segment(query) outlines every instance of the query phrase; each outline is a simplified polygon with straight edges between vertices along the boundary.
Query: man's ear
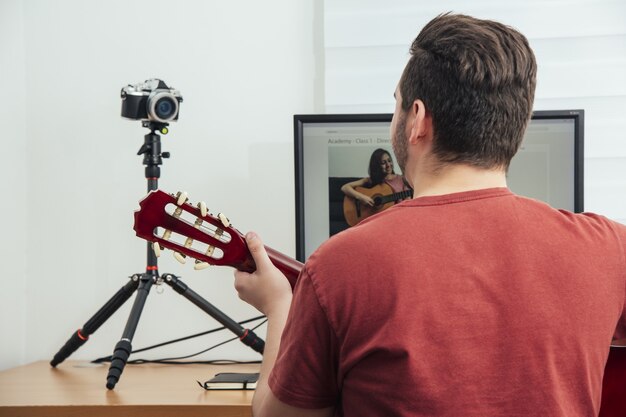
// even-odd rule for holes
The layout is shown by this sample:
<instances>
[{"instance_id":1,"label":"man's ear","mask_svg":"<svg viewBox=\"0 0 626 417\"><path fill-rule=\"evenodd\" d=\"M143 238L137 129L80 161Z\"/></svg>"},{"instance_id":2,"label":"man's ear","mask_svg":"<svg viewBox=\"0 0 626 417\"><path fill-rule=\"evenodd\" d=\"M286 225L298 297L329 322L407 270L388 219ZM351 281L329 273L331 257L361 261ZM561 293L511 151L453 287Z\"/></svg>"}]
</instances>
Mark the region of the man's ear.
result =
<instances>
[{"instance_id":1,"label":"man's ear","mask_svg":"<svg viewBox=\"0 0 626 417\"><path fill-rule=\"evenodd\" d=\"M413 144L425 137L432 131L432 120L426 110L424 103L417 98L413 103L410 110L410 119L412 119L411 130L409 136L409 143Z\"/></svg>"}]
</instances>

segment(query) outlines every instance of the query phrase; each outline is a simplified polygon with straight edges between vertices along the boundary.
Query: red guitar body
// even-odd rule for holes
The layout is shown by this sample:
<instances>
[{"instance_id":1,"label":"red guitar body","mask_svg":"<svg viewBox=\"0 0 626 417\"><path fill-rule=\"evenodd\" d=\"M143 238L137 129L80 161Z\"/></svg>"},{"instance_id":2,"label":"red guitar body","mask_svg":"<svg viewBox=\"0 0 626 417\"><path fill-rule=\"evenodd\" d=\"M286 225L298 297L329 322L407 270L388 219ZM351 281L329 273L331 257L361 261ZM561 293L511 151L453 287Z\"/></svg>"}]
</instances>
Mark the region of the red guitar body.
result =
<instances>
[{"instance_id":1,"label":"red guitar body","mask_svg":"<svg viewBox=\"0 0 626 417\"><path fill-rule=\"evenodd\" d=\"M611 346L608 360L605 368L605 372L603 382L601 407L599 417L626 417L626 346Z\"/></svg>"}]
</instances>

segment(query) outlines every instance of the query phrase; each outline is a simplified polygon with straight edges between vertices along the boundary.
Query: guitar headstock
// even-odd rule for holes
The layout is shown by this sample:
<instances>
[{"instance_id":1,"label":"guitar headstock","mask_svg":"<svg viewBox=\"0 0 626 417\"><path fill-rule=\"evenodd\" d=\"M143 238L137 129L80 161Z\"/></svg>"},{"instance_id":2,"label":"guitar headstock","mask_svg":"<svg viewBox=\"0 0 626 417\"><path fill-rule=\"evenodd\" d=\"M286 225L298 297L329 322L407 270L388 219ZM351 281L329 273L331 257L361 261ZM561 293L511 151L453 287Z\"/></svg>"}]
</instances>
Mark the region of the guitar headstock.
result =
<instances>
[{"instance_id":1,"label":"guitar headstock","mask_svg":"<svg viewBox=\"0 0 626 417\"><path fill-rule=\"evenodd\" d=\"M221 213L216 216L210 214L204 203L199 203L195 206L189 203L185 192L174 195L166 193L160 190L150 192L140 203L140 209L135 212L135 231L138 236L146 240L154 242L153 247L158 256L161 248L167 248L173 250L176 258L183 263L188 256L196 260L196 269L201 269L209 265L226 265L250 272L255 270L255 265L249 252L243 236L239 231L231 226L229 220Z\"/></svg>"},{"instance_id":2,"label":"guitar headstock","mask_svg":"<svg viewBox=\"0 0 626 417\"><path fill-rule=\"evenodd\" d=\"M176 259L184 263L187 257L195 259L195 269L203 269L211 265L219 265L232 266L241 271L254 272L256 266L245 241L245 237L231 225L227 217L220 213L216 216L210 214L204 202L193 205L188 201L186 193L169 194L160 190L155 190L148 193L139 203L140 207L134 214L135 220L134 229L138 237L153 242L153 250L158 257L162 248L172 249ZM303 264L270 248L266 247L269 256L273 263L286 275L293 287Z\"/></svg>"}]
</instances>

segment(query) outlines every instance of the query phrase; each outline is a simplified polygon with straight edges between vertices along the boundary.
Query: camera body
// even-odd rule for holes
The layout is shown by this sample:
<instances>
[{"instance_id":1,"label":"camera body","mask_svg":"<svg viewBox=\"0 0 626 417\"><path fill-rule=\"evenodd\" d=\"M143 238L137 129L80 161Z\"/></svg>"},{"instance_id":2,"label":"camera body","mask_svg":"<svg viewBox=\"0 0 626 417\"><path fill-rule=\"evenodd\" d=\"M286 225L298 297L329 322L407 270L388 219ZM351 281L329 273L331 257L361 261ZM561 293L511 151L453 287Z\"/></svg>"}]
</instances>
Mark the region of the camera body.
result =
<instances>
[{"instance_id":1,"label":"camera body","mask_svg":"<svg viewBox=\"0 0 626 417\"><path fill-rule=\"evenodd\" d=\"M179 91L173 88L168 87L165 82L159 79L149 79L142 83L123 87L121 91L122 104L121 113L122 117L135 120L145 120L166 123L178 120L179 112L179 105L183 100Z\"/></svg>"}]
</instances>

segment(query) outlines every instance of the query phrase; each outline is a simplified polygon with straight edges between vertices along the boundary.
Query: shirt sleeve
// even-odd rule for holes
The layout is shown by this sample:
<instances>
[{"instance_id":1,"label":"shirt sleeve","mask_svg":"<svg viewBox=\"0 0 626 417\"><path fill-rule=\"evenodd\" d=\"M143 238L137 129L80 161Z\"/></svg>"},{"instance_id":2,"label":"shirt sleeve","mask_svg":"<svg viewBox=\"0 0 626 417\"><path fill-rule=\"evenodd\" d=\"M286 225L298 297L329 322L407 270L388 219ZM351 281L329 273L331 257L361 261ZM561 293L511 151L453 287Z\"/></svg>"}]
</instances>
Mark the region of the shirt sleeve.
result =
<instances>
[{"instance_id":1,"label":"shirt sleeve","mask_svg":"<svg viewBox=\"0 0 626 417\"><path fill-rule=\"evenodd\" d=\"M276 362L268 381L271 391L280 401L295 407L313 409L335 406L338 402L337 363L337 338L321 305L310 275L305 266L298 280L286 325L283 332Z\"/></svg>"}]
</instances>

